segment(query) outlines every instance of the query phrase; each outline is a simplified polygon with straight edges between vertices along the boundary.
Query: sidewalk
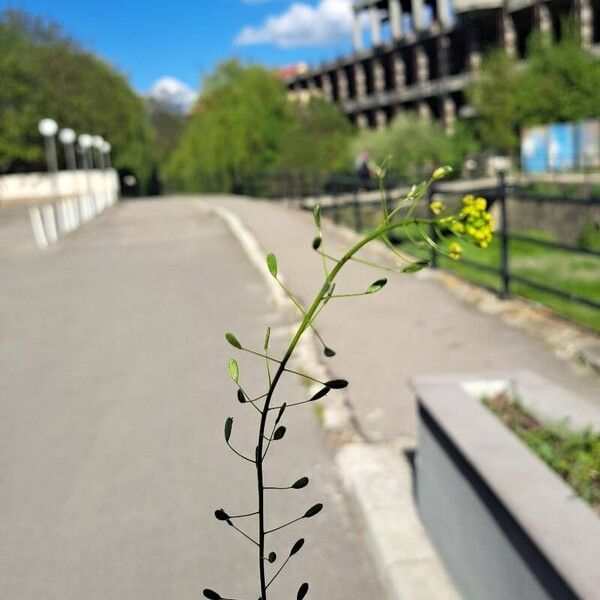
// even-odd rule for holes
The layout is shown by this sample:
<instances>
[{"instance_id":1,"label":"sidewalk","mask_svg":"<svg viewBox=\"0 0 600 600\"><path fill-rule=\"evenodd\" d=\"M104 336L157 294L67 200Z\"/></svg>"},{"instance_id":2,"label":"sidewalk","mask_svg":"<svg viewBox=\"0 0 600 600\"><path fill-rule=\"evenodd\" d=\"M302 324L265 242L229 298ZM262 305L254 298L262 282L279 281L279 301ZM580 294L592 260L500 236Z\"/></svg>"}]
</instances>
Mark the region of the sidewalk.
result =
<instances>
[{"instance_id":1,"label":"sidewalk","mask_svg":"<svg viewBox=\"0 0 600 600\"><path fill-rule=\"evenodd\" d=\"M599 403L600 378L554 355L551 349L542 342L504 322L497 316L483 314L447 290L429 270L414 275L388 274L388 284L382 292L371 296L336 300L335 309L325 309L319 317L318 328L329 345L337 351L336 357L326 360L332 376L349 379L348 397L361 431L369 442L392 441L401 436L415 437L414 402L406 381L415 374L500 369L527 368L595 403ZM208 204L225 207L236 214L257 239L261 247L276 254L281 272L290 288L304 303L308 303L322 281L322 264L310 246L314 235L312 215L278 204L233 197L205 197ZM354 263L340 277L337 290L347 292L362 291L382 273ZM339 255L349 242L340 230L324 221L324 246L330 254ZM367 251L364 256L373 260L381 260L379 252Z\"/></svg>"}]
</instances>

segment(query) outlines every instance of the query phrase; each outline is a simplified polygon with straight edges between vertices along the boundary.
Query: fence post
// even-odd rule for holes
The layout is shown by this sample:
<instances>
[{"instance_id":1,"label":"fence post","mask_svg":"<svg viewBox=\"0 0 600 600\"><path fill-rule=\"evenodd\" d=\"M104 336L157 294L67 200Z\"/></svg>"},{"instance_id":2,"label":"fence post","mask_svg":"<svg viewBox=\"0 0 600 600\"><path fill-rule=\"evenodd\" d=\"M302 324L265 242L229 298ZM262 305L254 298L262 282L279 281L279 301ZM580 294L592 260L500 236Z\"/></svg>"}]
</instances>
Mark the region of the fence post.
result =
<instances>
[{"instance_id":1,"label":"fence post","mask_svg":"<svg viewBox=\"0 0 600 600\"><path fill-rule=\"evenodd\" d=\"M432 218L435 216L433 212L430 207L432 197L434 193L434 189L433 185L428 189L427 194L425 199L428 213L430 218ZM437 250L433 247L431 247L430 258L430 268L438 268L438 255ZM437 232L434 225L431 223L429 230L429 235L432 240L437 243Z\"/></svg>"},{"instance_id":2,"label":"fence post","mask_svg":"<svg viewBox=\"0 0 600 600\"><path fill-rule=\"evenodd\" d=\"M363 228L361 207L359 197L359 193L357 190L354 195L353 202L354 223L354 227L357 232L361 232Z\"/></svg>"},{"instance_id":3,"label":"fence post","mask_svg":"<svg viewBox=\"0 0 600 600\"><path fill-rule=\"evenodd\" d=\"M500 203L501 221L500 238L501 250L500 261L501 285L499 297L503 299L508 298L510 294L510 281L509 258L509 224L507 212L506 183L506 174L503 170L498 173L498 199Z\"/></svg>"}]
</instances>

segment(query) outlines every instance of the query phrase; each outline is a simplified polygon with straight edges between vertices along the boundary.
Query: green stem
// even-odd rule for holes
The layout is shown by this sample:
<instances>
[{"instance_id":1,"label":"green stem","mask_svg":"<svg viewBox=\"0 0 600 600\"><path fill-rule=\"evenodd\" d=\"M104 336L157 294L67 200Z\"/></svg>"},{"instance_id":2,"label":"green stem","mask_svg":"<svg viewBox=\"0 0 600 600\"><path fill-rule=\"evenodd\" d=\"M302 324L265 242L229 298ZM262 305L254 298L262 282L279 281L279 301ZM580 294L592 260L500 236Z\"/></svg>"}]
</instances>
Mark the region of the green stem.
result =
<instances>
[{"instance_id":1,"label":"green stem","mask_svg":"<svg viewBox=\"0 0 600 600\"><path fill-rule=\"evenodd\" d=\"M264 440L270 404L279 381L286 370L286 366L305 331L310 327L313 317L338 274L347 262L366 245L373 240L380 237L393 229L417 224L431 224L431 220L415 218L394 223L384 222L356 243L342 256L329 273L312 303L305 313L273 377L263 406L258 435L255 459L257 474L259 531L258 543L259 549L259 569L261 596L261 600L267 600L267 586L265 566L263 558L265 554L265 517L263 456Z\"/></svg>"}]
</instances>

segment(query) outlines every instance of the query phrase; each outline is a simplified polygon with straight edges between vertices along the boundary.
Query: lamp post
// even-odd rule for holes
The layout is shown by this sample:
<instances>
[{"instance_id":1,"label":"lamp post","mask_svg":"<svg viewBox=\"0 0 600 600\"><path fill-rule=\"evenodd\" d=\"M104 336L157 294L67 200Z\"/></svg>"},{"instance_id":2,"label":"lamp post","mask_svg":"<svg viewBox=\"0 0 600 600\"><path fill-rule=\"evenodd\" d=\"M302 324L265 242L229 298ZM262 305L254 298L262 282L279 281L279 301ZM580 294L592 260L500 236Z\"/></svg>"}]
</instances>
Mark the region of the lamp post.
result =
<instances>
[{"instance_id":1,"label":"lamp post","mask_svg":"<svg viewBox=\"0 0 600 600\"><path fill-rule=\"evenodd\" d=\"M104 155L105 168L107 169L111 168L111 158L110 154L111 150L111 145L108 141L104 141L102 149L102 151Z\"/></svg>"},{"instance_id":2,"label":"lamp post","mask_svg":"<svg viewBox=\"0 0 600 600\"><path fill-rule=\"evenodd\" d=\"M104 168L104 159L102 149L105 141L102 136L96 135L92 137L93 148L96 150L96 158L95 156L96 167L102 169ZM92 154L94 154L93 149Z\"/></svg>"},{"instance_id":3,"label":"lamp post","mask_svg":"<svg viewBox=\"0 0 600 600\"><path fill-rule=\"evenodd\" d=\"M92 167L89 160L89 152L92 145L92 136L86 133L78 135L78 144L80 152L81 158L82 167L86 170Z\"/></svg>"},{"instance_id":4,"label":"lamp post","mask_svg":"<svg viewBox=\"0 0 600 600\"><path fill-rule=\"evenodd\" d=\"M60 141L64 147L65 157L67 168L70 170L76 170L77 165L74 147L74 143L76 139L76 134L71 128L64 128L59 131L58 136Z\"/></svg>"},{"instance_id":5,"label":"lamp post","mask_svg":"<svg viewBox=\"0 0 600 600\"><path fill-rule=\"evenodd\" d=\"M44 118L39 121L38 126L39 133L44 137L47 166L47 170L50 172L54 172L58 170L55 142L54 137L58 130L58 125L55 120L48 118Z\"/></svg>"}]
</instances>

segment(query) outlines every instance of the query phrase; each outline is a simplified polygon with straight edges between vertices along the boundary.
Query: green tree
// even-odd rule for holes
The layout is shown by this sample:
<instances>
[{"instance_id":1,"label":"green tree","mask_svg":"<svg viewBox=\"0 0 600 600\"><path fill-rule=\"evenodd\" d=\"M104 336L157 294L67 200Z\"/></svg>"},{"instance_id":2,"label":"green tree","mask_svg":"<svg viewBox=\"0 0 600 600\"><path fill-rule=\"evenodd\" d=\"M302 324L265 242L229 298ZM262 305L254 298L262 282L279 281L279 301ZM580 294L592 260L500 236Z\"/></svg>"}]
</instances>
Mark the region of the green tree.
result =
<instances>
[{"instance_id":1,"label":"green tree","mask_svg":"<svg viewBox=\"0 0 600 600\"><path fill-rule=\"evenodd\" d=\"M459 170L466 153L472 146L468 132L462 126L456 133L458 144L453 135L448 135L440 123L432 120L420 118L416 114L404 113L397 116L386 129L364 130L356 137L350 147L353 156L367 149L371 152L375 161L380 164L386 162L389 172L412 181L427 171L432 171L438 164L448 164Z\"/></svg>"},{"instance_id":2,"label":"green tree","mask_svg":"<svg viewBox=\"0 0 600 600\"><path fill-rule=\"evenodd\" d=\"M130 87L125 77L104 61L81 47L63 34L58 26L34 19L20 12L4 12L0 21L0 146L0 166L4 171L43 168L43 151L36 124L43 116L51 116L62 126L69 126L79 132L87 132L104 136L113 146L114 165L121 170L133 172L142 182L148 177L152 164L151 152L152 132L145 103Z\"/></svg>"},{"instance_id":3,"label":"green tree","mask_svg":"<svg viewBox=\"0 0 600 600\"><path fill-rule=\"evenodd\" d=\"M503 49L494 49L484 57L480 70L476 73L474 83L467 89L467 98L476 112L475 125L475 131L484 146L502 152L509 153L518 146L519 98L519 76L515 62Z\"/></svg>"},{"instance_id":4,"label":"green tree","mask_svg":"<svg viewBox=\"0 0 600 600\"><path fill-rule=\"evenodd\" d=\"M266 169L276 162L285 132L289 128L292 118L292 113L284 85L274 74L257 65L243 66L236 61L228 61L218 66L215 72L205 79L201 96L197 103L195 114L191 117L177 147L169 159L166 170L167 179L172 186L191 191L231 191L237 189L252 174Z\"/></svg>"},{"instance_id":5,"label":"green tree","mask_svg":"<svg viewBox=\"0 0 600 600\"><path fill-rule=\"evenodd\" d=\"M526 66L520 77L520 84L517 99L519 110L518 125L533 125L561 121L576 121L600 116L600 61L581 47L577 31L570 23L564 23L563 28L563 38L557 43L553 44L541 35L534 35L530 40Z\"/></svg>"},{"instance_id":6,"label":"green tree","mask_svg":"<svg viewBox=\"0 0 600 600\"><path fill-rule=\"evenodd\" d=\"M348 160L347 148L354 133L354 128L338 105L325 100L319 97L312 97L307 103L296 102L294 108L294 119L285 135L279 155L274 167L281 170L298 169L314 171L332 171L345 170L352 165Z\"/></svg>"}]
</instances>

